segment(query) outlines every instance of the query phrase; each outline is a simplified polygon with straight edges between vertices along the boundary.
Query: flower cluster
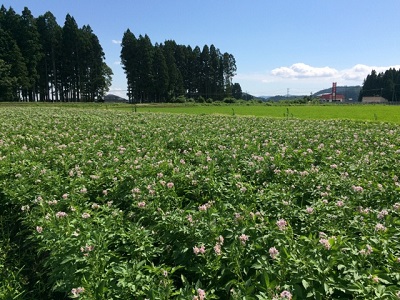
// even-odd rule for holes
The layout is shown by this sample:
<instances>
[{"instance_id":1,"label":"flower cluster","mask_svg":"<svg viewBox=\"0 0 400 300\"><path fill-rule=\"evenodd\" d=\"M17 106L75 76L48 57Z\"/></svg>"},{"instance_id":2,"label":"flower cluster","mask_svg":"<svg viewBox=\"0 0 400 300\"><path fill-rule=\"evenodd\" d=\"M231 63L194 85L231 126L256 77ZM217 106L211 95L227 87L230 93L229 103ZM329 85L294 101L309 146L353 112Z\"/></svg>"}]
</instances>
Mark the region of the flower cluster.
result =
<instances>
[{"instance_id":1,"label":"flower cluster","mask_svg":"<svg viewBox=\"0 0 400 300\"><path fill-rule=\"evenodd\" d=\"M79 287L77 288L73 288L71 291L72 296L75 298L79 297L80 295L81 294L85 292L85 289L83 287Z\"/></svg>"},{"instance_id":2,"label":"flower cluster","mask_svg":"<svg viewBox=\"0 0 400 300\"><path fill-rule=\"evenodd\" d=\"M193 247L193 251L195 255L202 254L206 253L205 252L205 247L206 246L202 245L199 247L195 246Z\"/></svg>"},{"instance_id":3,"label":"flower cluster","mask_svg":"<svg viewBox=\"0 0 400 300\"><path fill-rule=\"evenodd\" d=\"M280 219L276 222L276 226L277 225L279 230L284 231L287 227L288 224L286 220L284 219Z\"/></svg>"}]
</instances>

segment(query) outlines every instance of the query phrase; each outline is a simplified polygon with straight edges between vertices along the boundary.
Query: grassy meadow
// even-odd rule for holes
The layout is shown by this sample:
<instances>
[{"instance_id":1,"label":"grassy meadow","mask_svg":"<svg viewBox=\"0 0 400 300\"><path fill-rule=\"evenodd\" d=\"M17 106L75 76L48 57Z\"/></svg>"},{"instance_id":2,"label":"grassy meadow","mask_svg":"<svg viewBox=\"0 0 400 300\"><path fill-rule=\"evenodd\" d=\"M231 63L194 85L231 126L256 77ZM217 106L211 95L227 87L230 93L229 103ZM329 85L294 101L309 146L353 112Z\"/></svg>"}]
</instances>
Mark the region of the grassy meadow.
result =
<instances>
[{"instance_id":1,"label":"grassy meadow","mask_svg":"<svg viewBox=\"0 0 400 300\"><path fill-rule=\"evenodd\" d=\"M270 105L272 106L262 105L247 105L202 106L142 106L138 105L138 111L152 112L175 113L200 114L246 115L279 118L314 119L314 120L335 119L343 119L369 121L375 121L400 123L400 106L382 105L308 105L288 106Z\"/></svg>"}]
</instances>

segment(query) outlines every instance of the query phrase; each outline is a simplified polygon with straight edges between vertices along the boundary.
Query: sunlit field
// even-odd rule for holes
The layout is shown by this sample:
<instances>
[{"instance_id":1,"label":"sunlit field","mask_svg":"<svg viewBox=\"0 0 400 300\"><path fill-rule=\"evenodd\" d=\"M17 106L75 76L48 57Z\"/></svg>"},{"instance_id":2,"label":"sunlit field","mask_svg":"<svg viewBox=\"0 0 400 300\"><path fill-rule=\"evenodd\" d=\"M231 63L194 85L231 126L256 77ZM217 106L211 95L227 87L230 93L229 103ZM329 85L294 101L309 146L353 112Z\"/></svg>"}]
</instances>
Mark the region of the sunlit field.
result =
<instances>
[{"instance_id":1,"label":"sunlit field","mask_svg":"<svg viewBox=\"0 0 400 300\"><path fill-rule=\"evenodd\" d=\"M49 103L0 103L0 108L10 106L47 107L70 108L117 110L135 112L152 112L173 113L196 114L214 114L247 116L259 116L275 118L306 119L320 120L339 119L358 120L365 121L390 122L400 124L400 105L360 105L362 104L346 105L292 105L288 106L282 105L250 104L252 105L226 105L228 104L216 105L182 104L139 104L135 105L131 104L99 103L95 104L91 103L63 103L59 104Z\"/></svg>"},{"instance_id":2,"label":"sunlit field","mask_svg":"<svg viewBox=\"0 0 400 300\"><path fill-rule=\"evenodd\" d=\"M176 106L172 107L166 106L151 106L137 107L138 111L155 112L181 113L196 114L213 114L236 115L241 115L262 116L278 118L313 119L319 120L330 119L347 119L369 121L378 121L400 123L400 106L378 105L319 105L283 106L251 105L247 106L243 105L237 106L230 105L226 106Z\"/></svg>"},{"instance_id":3,"label":"sunlit field","mask_svg":"<svg viewBox=\"0 0 400 300\"><path fill-rule=\"evenodd\" d=\"M400 297L400 170L400 151L399 106L187 106L173 107L94 104L81 106L74 104L58 105L0 105L0 299L256 299L396 299Z\"/></svg>"}]
</instances>

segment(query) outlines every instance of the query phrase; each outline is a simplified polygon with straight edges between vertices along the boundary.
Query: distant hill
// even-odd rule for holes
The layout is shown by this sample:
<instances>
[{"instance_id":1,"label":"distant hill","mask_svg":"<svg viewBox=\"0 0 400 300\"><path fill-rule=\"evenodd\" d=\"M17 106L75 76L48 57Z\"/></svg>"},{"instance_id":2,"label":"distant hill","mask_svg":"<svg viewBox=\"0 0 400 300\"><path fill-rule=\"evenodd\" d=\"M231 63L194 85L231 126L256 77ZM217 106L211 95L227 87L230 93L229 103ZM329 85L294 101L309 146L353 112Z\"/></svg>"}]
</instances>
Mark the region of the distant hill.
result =
<instances>
[{"instance_id":1,"label":"distant hill","mask_svg":"<svg viewBox=\"0 0 400 300\"><path fill-rule=\"evenodd\" d=\"M345 96L347 102L349 99L353 99L349 101L357 102L361 88L361 86L337 86L336 92ZM259 98L270 101L275 101L290 100L301 99L306 96L310 96L308 95L277 95L273 96L260 96ZM331 87L318 91L311 96L316 97L322 94L331 93L332 89Z\"/></svg>"},{"instance_id":2,"label":"distant hill","mask_svg":"<svg viewBox=\"0 0 400 300\"><path fill-rule=\"evenodd\" d=\"M113 94L108 94L104 96L104 102L125 102L128 100L126 99L121 97Z\"/></svg>"},{"instance_id":3,"label":"distant hill","mask_svg":"<svg viewBox=\"0 0 400 300\"><path fill-rule=\"evenodd\" d=\"M350 101L357 102L361 88L361 86L337 86L336 91L337 94L341 94L345 96L346 101ZM328 88L319 91L313 94L314 97L318 97L317 96L322 94L331 93L332 89L333 88ZM353 99L351 100L348 99Z\"/></svg>"},{"instance_id":4,"label":"distant hill","mask_svg":"<svg viewBox=\"0 0 400 300\"><path fill-rule=\"evenodd\" d=\"M273 102L275 101L292 100L301 99L307 95L277 95L275 96L260 96L259 98Z\"/></svg>"}]
</instances>

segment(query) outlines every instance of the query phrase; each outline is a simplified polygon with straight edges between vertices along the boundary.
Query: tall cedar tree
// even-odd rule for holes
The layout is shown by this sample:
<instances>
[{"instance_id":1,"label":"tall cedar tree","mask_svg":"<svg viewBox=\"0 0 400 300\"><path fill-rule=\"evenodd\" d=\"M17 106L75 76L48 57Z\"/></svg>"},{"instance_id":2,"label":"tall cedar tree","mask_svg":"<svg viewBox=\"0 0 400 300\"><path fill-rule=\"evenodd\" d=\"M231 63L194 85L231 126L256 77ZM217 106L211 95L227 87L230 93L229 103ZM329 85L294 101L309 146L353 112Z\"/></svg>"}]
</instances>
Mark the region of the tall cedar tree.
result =
<instances>
[{"instance_id":1,"label":"tall cedar tree","mask_svg":"<svg viewBox=\"0 0 400 300\"><path fill-rule=\"evenodd\" d=\"M198 45L193 50L190 46L178 45L174 40L168 40L161 44L152 45L148 36L141 36L137 39L129 29L123 34L121 53L121 62L126 75L128 86L128 94L131 101L139 102L146 101L173 101L180 96L185 96L191 98L211 98L219 100L232 95L232 79L236 72L236 63L232 54L226 53L222 54L214 45L203 45L202 51ZM168 74L164 74L164 65L163 60L165 60L166 67ZM167 85L166 93L164 93L165 85Z\"/></svg>"},{"instance_id":2,"label":"tall cedar tree","mask_svg":"<svg viewBox=\"0 0 400 300\"><path fill-rule=\"evenodd\" d=\"M29 9L25 7L20 16L11 7L7 10L2 4L0 10L0 56L3 80L5 88L0 89L0 101L16 101L20 100L27 101L94 101L102 98L111 85L112 70L104 63L104 53L97 37L92 31L89 25L79 28L73 17L67 14L63 28L58 25L54 16L50 11L34 19Z\"/></svg>"}]
</instances>

